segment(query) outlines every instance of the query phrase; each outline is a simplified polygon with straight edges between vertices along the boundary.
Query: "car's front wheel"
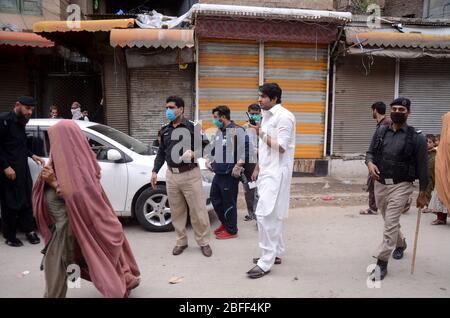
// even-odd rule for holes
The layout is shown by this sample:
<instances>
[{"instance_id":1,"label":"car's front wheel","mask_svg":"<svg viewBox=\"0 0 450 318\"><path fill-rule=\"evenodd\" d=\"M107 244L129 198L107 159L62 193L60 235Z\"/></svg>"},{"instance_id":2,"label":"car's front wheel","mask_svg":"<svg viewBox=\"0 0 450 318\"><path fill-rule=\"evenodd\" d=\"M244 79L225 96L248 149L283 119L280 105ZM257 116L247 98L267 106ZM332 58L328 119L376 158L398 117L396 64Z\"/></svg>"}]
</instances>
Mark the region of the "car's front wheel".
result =
<instances>
[{"instance_id":1,"label":"car's front wheel","mask_svg":"<svg viewBox=\"0 0 450 318\"><path fill-rule=\"evenodd\" d=\"M158 185L155 191L151 187L144 190L139 196L135 205L135 215L138 221L146 230L154 232L160 232L173 231L174 229L172 224L171 213L166 189L163 185Z\"/></svg>"}]
</instances>

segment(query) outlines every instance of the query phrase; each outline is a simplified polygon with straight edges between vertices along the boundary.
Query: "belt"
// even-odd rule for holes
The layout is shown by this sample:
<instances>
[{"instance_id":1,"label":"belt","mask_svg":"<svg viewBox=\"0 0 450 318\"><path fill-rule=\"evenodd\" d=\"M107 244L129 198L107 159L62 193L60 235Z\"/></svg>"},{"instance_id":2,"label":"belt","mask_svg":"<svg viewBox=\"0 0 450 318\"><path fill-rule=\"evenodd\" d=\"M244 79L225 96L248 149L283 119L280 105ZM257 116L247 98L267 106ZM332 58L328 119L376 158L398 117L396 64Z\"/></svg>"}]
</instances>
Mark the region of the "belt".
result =
<instances>
[{"instance_id":1,"label":"belt","mask_svg":"<svg viewBox=\"0 0 450 318\"><path fill-rule=\"evenodd\" d=\"M168 168L171 172L176 174L186 172L192 170L197 167L197 164L195 163L191 163L178 167L168 167Z\"/></svg>"}]
</instances>

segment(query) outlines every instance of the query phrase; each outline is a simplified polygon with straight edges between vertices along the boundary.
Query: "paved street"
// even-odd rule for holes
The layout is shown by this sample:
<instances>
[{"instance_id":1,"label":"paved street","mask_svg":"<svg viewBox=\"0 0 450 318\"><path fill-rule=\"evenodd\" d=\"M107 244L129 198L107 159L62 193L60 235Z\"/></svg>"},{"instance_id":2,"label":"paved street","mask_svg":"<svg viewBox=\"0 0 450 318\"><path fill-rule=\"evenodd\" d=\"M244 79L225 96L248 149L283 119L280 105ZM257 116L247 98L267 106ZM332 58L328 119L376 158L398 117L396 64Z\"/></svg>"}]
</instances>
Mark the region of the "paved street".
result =
<instances>
[{"instance_id":1,"label":"paved street","mask_svg":"<svg viewBox=\"0 0 450 318\"><path fill-rule=\"evenodd\" d=\"M430 226L435 215L423 214L415 276L410 275L413 237L417 213L415 208L402 217L402 225L409 246L402 261L391 260L388 275L379 289L369 289L366 285L366 268L373 261L371 254L381 240L382 224L380 216L360 216L357 211L364 206L354 206L343 208L339 206L317 206L292 209L285 225L284 235L286 250L282 265L276 265L270 274L260 279L250 281L244 273L252 267L251 258L259 255L255 224L242 221L244 210L239 211L239 238L222 241L212 240L213 254L212 258L205 258L193 241L193 232L189 230L190 246L181 256L171 256L174 240L174 233L146 233L134 222L124 224L126 233L141 269L142 285L132 293L132 297L349 297L450 297L450 226ZM39 252L42 246L32 246L27 243L21 248L12 248L0 243L0 269L0 297L42 297L44 287L43 273L39 271L41 256ZM89 282L82 281L81 289L70 289L67 297L102 297ZM172 277L183 277L179 284L168 284ZM217 227L217 220L213 217L213 227ZM20 274L30 270L28 275Z\"/></svg>"}]
</instances>

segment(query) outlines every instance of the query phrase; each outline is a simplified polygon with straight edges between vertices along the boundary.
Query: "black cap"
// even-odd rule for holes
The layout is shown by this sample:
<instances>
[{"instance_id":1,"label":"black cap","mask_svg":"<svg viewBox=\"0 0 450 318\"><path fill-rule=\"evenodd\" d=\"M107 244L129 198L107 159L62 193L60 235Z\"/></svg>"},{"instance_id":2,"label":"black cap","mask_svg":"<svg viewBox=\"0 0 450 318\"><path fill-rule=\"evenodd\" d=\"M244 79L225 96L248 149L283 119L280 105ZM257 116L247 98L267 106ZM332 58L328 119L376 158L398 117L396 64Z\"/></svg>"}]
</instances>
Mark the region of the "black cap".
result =
<instances>
[{"instance_id":1,"label":"black cap","mask_svg":"<svg viewBox=\"0 0 450 318\"><path fill-rule=\"evenodd\" d=\"M32 97L26 96L22 96L18 98L17 101L23 105L28 106L36 106L36 102L34 98Z\"/></svg>"},{"instance_id":2,"label":"black cap","mask_svg":"<svg viewBox=\"0 0 450 318\"><path fill-rule=\"evenodd\" d=\"M411 102L408 98L400 97L396 99L389 105L391 106L395 106L393 105L399 106L403 106L407 108L409 112L411 104Z\"/></svg>"}]
</instances>

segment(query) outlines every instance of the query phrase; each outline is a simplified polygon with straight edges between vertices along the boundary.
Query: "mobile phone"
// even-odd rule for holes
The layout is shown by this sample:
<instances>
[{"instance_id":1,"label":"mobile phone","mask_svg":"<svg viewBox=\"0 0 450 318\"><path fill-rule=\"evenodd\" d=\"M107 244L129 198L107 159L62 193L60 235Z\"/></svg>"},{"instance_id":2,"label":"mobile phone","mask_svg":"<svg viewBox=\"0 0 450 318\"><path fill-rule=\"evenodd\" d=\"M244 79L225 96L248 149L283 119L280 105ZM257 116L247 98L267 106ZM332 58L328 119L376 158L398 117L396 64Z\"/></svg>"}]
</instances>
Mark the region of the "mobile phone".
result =
<instances>
[{"instance_id":1,"label":"mobile phone","mask_svg":"<svg viewBox=\"0 0 450 318\"><path fill-rule=\"evenodd\" d=\"M256 126L257 125L255 121L256 120L253 120L250 116L248 112L246 112L247 118L248 116L249 122L250 124Z\"/></svg>"}]
</instances>

